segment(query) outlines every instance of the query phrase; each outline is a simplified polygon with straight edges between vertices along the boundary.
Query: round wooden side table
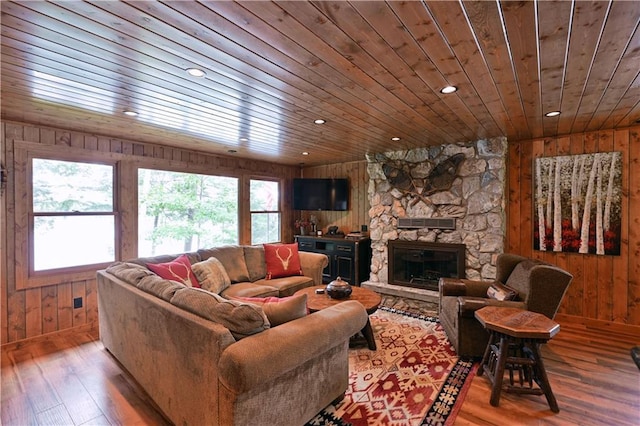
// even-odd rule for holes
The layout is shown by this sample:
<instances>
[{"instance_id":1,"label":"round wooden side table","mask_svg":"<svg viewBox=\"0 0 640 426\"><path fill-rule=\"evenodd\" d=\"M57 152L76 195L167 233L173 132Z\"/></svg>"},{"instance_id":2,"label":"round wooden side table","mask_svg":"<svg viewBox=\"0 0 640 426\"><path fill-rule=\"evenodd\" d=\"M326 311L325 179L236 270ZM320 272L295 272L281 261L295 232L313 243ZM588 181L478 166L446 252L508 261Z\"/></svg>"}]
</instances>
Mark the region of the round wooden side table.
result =
<instances>
[{"instance_id":1,"label":"round wooden side table","mask_svg":"<svg viewBox=\"0 0 640 426\"><path fill-rule=\"evenodd\" d=\"M352 292L349 297L342 299L333 299L325 292L320 294L316 293L317 289L325 289L327 285L321 285L304 288L296 292L296 294L301 293L307 294L307 306L310 312L315 312L348 300L355 300L362 304L369 315L375 312L378 308L381 302L381 296L377 293L371 290L356 286L352 286ZM369 319L361 332L365 339L370 350L376 350L377 348L371 325Z\"/></svg>"}]
</instances>

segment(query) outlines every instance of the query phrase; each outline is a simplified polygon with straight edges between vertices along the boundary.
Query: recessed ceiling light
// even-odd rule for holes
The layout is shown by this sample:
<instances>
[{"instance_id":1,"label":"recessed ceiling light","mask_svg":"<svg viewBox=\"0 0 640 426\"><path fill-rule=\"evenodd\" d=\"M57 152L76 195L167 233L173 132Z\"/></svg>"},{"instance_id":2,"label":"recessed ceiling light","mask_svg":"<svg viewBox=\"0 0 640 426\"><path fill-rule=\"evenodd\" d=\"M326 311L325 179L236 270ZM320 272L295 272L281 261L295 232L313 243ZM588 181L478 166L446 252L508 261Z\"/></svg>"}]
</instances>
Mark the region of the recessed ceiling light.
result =
<instances>
[{"instance_id":1,"label":"recessed ceiling light","mask_svg":"<svg viewBox=\"0 0 640 426\"><path fill-rule=\"evenodd\" d=\"M440 91L441 93L446 94L450 94L455 92L458 90L457 87L453 86L444 86Z\"/></svg>"},{"instance_id":2,"label":"recessed ceiling light","mask_svg":"<svg viewBox=\"0 0 640 426\"><path fill-rule=\"evenodd\" d=\"M126 110L122 113L128 116L132 116L133 117L138 116L138 113L134 111L130 110Z\"/></svg>"},{"instance_id":3,"label":"recessed ceiling light","mask_svg":"<svg viewBox=\"0 0 640 426\"><path fill-rule=\"evenodd\" d=\"M305 156L310 155L308 154L310 153L305 151L301 153L304 157Z\"/></svg>"},{"instance_id":4,"label":"recessed ceiling light","mask_svg":"<svg viewBox=\"0 0 640 426\"><path fill-rule=\"evenodd\" d=\"M392 137L391 140L394 141L398 141L402 138L398 137Z\"/></svg>"},{"instance_id":5,"label":"recessed ceiling light","mask_svg":"<svg viewBox=\"0 0 640 426\"><path fill-rule=\"evenodd\" d=\"M560 111L552 111L547 113L544 115L547 117L554 117L560 115Z\"/></svg>"},{"instance_id":6,"label":"recessed ceiling light","mask_svg":"<svg viewBox=\"0 0 640 426\"><path fill-rule=\"evenodd\" d=\"M186 71L188 74L194 77L203 77L206 75L205 71L202 70L197 68L190 68L186 69Z\"/></svg>"},{"instance_id":7,"label":"recessed ceiling light","mask_svg":"<svg viewBox=\"0 0 640 426\"><path fill-rule=\"evenodd\" d=\"M325 124L326 122L326 120L322 119L318 119L314 120L314 123L317 124Z\"/></svg>"},{"instance_id":8,"label":"recessed ceiling light","mask_svg":"<svg viewBox=\"0 0 640 426\"><path fill-rule=\"evenodd\" d=\"M238 140L241 142L247 142L248 140L248 138L244 137L242 137Z\"/></svg>"}]
</instances>

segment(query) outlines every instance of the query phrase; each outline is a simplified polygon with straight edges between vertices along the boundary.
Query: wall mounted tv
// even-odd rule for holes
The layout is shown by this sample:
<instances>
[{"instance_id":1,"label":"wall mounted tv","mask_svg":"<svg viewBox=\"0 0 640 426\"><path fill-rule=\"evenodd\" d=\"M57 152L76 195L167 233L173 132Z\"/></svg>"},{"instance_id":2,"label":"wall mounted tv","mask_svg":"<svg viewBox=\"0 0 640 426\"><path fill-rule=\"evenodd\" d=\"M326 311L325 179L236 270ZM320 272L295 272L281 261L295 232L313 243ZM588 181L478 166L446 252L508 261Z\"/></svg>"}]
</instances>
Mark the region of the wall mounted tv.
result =
<instances>
[{"instance_id":1,"label":"wall mounted tv","mask_svg":"<svg viewBox=\"0 0 640 426\"><path fill-rule=\"evenodd\" d=\"M349 190L349 181L345 178L332 179L314 178L294 178L293 183L293 206L294 210L317 210L344 211L348 210Z\"/></svg>"}]
</instances>

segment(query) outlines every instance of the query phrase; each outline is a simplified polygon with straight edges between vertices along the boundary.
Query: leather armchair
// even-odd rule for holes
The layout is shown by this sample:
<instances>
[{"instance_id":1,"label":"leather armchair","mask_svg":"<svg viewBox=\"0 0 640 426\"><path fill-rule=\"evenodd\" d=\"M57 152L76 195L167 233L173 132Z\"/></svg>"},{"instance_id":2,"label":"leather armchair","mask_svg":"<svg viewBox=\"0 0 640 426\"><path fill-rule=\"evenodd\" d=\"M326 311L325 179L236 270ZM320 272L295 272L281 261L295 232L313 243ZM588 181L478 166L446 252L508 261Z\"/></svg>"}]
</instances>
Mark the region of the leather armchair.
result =
<instances>
[{"instance_id":1,"label":"leather armchair","mask_svg":"<svg viewBox=\"0 0 640 426\"><path fill-rule=\"evenodd\" d=\"M485 306L496 306L515 307L541 313L553 320L573 276L560 268L541 261L517 255L504 253L498 256L496 280L514 289L517 293L515 300L503 301L488 297L487 290L495 281L476 281L453 278L441 278L439 282L439 319L441 324L458 355L469 357L482 357L490 336L474 316L475 311Z\"/></svg>"}]
</instances>

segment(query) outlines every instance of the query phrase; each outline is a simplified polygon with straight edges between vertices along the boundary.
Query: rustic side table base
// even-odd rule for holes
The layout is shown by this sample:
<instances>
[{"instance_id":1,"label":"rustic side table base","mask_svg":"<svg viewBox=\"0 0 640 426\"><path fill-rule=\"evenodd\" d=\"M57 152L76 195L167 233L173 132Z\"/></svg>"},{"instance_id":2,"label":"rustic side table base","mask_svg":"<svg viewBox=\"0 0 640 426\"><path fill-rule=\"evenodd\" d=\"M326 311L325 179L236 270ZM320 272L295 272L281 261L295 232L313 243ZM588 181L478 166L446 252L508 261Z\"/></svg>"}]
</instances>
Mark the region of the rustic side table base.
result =
<instances>
[{"instance_id":1,"label":"rustic side table base","mask_svg":"<svg viewBox=\"0 0 640 426\"><path fill-rule=\"evenodd\" d=\"M514 308L486 307L476 312L476 317L490 333L490 338L478 371L479 376L486 372L487 377L492 384L490 402L492 406L498 406L506 369L509 373L509 382L505 388L506 392L521 394L545 395L551 410L556 413L560 411L550 385L539 350L541 344L545 343L559 331L559 325L543 315Z\"/></svg>"}]
</instances>

